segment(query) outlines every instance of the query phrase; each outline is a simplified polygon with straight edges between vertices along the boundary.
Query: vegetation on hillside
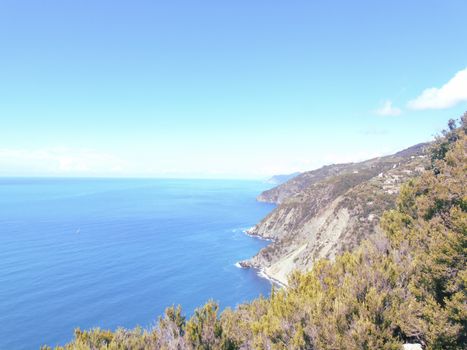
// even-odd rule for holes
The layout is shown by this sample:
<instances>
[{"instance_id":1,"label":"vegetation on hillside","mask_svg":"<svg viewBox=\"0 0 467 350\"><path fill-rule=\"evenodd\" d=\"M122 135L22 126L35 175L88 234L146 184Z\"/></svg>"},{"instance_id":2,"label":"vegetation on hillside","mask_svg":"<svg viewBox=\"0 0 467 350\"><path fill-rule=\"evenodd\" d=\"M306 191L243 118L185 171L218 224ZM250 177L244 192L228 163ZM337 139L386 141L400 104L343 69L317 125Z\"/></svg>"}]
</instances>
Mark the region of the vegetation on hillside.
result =
<instances>
[{"instance_id":1,"label":"vegetation on hillside","mask_svg":"<svg viewBox=\"0 0 467 350\"><path fill-rule=\"evenodd\" d=\"M84 349L191 349L195 350L239 349L400 349L402 344L407 342L423 344L424 349L464 349L467 342L467 188L467 113L458 127L451 121L448 128L436 141L431 152L431 168L402 188L395 208L385 213L381 221L384 237L362 243L355 251L342 254L333 261L319 260L307 274L297 272L291 275L288 289L273 290L269 298L259 298L234 310L227 309L220 314L217 303L211 301L196 310L191 318L187 320L179 307L169 307L154 329L120 329L114 332L97 329L87 331L75 330L75 338L71 343L57 349L79 350Z\"/></svg>"}]
</instances>

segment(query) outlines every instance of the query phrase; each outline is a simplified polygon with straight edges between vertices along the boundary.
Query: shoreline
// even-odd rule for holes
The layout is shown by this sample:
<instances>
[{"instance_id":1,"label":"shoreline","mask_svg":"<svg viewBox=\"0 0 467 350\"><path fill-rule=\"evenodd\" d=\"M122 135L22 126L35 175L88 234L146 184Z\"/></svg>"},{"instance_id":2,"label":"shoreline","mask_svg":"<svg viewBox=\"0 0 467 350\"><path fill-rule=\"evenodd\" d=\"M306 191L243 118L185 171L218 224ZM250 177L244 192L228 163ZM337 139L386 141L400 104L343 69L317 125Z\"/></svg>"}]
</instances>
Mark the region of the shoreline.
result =
<instances>
[{"instance_id":1,"label":"shoreline","mask_svg":"<svg viewBox=\"0 0 467 350\"><path fill-rule=\"evenodd\" d=\"M239 261L234 264L237 268L246 269L254 269L259 277L267 280L273 285L277 286L281 288L287 288L287 284L271 275L266 272L266 269L262 268L254 267L255 266L242 265L243 261ZM266 238L259 235L253 234L249 232L256 226L250 228L242 231L246 236L253 238L273 243L275 240L271 238Z\"/></svg>"},{"instance_id":2,"label":"shoreline","mask_svg":"<svg viewBox=\"0 0 467 350\"><path fill-rule=\"evenodd\" d=\"M271 242L275 242L275 240L273 238L265 237L255 234L250 233L251 230L257 226L253 226L248 229L244 230L242 230L243 233L252 238L253 238L265 241Z\"/></svg>"},{"instance_id":3,"label":"shoreline","mask_svg":"<svg viewBox=\"0 0 467 350\"><path fill-rule=\"evenodd\" d=\"M257 271L258 276L262 278L266 279L272 283L272 284L276 285L281 288L287 288L287 284L275 278L267 273L264 269L256 268L252 267Z\"/></svg>"},{"instance_id":4,"label":"shoreline","mask_svg":"<svg viewBox=\"0 0 467 350\"><path fill-rule=\"evenodd\" d=\"M287 284L268 274L264 269L251 266L243 266L239 263L241 262L235 262L234 266L240 269L250 269L255 270L256 273L260 278L268 280L271 284L277 286L281 288L287 288Z\"/></svg>"}]
</instances>

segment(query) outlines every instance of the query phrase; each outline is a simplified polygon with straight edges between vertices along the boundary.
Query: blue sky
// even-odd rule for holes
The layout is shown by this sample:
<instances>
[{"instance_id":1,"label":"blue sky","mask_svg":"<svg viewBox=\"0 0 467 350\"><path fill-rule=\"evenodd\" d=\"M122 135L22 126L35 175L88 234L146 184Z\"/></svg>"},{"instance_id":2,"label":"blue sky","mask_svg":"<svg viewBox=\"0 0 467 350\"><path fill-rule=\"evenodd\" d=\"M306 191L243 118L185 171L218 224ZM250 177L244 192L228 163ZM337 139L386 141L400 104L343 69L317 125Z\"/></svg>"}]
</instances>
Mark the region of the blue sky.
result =
<instances>
[{"instance_id":1,"label":"blue sky","mask_svg":"<svg viewBox=\"0 0 467 350\"><path fill-rule=\"evenodd\" d=\"M267 0L206 1L30 0L0 0L0 176L125 176L262 178L272 174L308 170L330 163L356 161L393 152L430 138L444 127L448 119L458 117L467 109L467 27L465 21L467 2L463 0L429 1L279 1Z\"/></svg>"}]
</instances>

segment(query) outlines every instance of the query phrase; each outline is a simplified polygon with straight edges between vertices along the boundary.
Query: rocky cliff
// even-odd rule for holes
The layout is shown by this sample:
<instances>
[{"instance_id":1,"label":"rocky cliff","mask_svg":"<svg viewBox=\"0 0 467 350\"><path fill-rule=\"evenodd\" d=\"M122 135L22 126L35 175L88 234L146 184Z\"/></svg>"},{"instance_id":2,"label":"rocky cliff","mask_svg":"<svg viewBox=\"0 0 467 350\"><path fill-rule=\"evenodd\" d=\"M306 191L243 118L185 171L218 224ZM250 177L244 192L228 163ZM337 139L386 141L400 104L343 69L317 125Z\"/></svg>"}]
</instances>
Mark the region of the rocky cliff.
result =
<instances>
[{"instance_id":1,"label":"rocky cliff","mask_svg":"<svg viewBox=\"0 0 467 350\"><path fill-rule=\"evenodd\" d=\"M259 195L257 200L279 204L276 208L258 224L249 230L249 234L273 240L273 242L249 260L241 262L241 266L258 268L265 274L283 284L287 284L287 276L293 269L308 270L318 258L334 258L337 253L354 248L365 238L378 235L378 223L383 212L393 207L401 184L410 178L419 175L429 163L426 154L427 144L419 144L393 155L373 159L358 163L331 165L316 170L303 173L280 185Z\"/></svg>"}]
</instances>

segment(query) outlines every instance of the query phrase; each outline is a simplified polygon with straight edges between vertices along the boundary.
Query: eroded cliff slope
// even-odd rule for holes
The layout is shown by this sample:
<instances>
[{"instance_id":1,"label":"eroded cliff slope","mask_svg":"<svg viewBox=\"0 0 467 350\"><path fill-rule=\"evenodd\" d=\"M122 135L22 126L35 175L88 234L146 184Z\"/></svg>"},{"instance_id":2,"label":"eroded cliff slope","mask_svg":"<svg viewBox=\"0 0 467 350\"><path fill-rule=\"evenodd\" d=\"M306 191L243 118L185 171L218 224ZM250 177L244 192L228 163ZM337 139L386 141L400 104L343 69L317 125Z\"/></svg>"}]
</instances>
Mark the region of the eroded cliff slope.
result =
<instances>
[{"instance_id":1,"label":"eroded cliff slope","mask_svg":"<svg viewBox=\"0 0 467 350\"><path fill-rule=\"evenodd\" d=\"M419 175L429 163L426 154L427 144L420 144L390 156L382 157L358 163L331 165L316 170L303 173L283 184L261 194L257 200L279 204L278 207L247 233L274 240L273 242L249 260L241 262L241 266L258 268L270 277L286 285L288 275L293 269L308 270L318 258L334 258L336 254L356 247L362 240L378 233L378 225L381 214L386 210L394 206L399 187L410 178Z\"/></svg>"}]
</instances>

